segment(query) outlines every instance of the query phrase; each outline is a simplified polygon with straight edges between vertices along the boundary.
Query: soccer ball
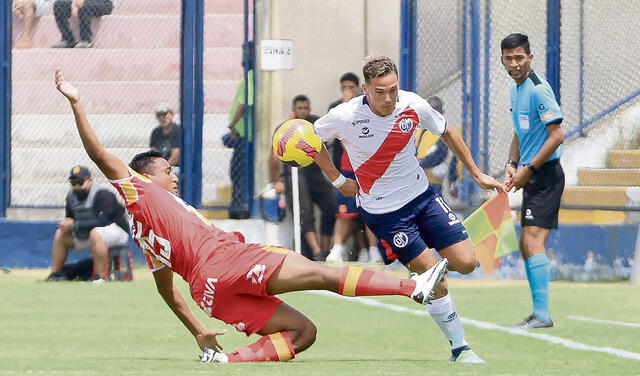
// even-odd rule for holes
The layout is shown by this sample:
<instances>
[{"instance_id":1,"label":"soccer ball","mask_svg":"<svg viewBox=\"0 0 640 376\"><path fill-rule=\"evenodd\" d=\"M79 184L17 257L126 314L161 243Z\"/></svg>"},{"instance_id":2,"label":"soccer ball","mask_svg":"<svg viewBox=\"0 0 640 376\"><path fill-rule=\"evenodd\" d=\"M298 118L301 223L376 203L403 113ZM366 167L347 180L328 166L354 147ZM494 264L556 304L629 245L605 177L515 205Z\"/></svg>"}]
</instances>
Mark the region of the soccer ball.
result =
<instances>
[{"instance_id":1,"label":"soccer ball","mask_svg":"<svg viewBox=\"0 0 640 376\"><path fill-rule=\"evenodd\" d=\"M294 167L304 167L310 165L321 150L322 146L322 141L315 131L312 124L306 120L298 119L291 119L279 126L273 136L273 149L275 154L279 160L288 165Z\"/></svg>"}]
</instances>

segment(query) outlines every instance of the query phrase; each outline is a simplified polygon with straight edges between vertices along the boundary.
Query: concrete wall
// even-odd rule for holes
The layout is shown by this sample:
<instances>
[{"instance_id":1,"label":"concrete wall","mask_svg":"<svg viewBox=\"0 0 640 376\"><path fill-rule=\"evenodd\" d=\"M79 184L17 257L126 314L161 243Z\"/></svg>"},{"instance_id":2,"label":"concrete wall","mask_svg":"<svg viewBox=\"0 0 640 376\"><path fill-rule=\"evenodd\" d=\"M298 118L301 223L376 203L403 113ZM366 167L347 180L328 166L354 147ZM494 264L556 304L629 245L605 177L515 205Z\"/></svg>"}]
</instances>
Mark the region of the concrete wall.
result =
<instances>
[{"instance_id":1,"label":"concrete wall","mask_svg":"<svg viewBox=\"0 0 640 376\"><path fill-rule=\"evenodd\" d=\"M362 0L352 1L330 0L319 1L307 0L294 1L274 0L258 0L256 6L258 25L256 41L258 45L262 39L290 39L294 41L294 69L287 71L259 71L260 61L257 62L257 106L256 167L256 190L260 190L269 180L267 167L270 154L270 140L272 131L290 112L292 98L298 94L305 94L310 97L313 113L320 115L325 114L328 104L339 97L339 76L349 70L361 76L362 60L369 55L387 55L398 61L400 45L400 0Z\"/></svg>"}]
</instances>

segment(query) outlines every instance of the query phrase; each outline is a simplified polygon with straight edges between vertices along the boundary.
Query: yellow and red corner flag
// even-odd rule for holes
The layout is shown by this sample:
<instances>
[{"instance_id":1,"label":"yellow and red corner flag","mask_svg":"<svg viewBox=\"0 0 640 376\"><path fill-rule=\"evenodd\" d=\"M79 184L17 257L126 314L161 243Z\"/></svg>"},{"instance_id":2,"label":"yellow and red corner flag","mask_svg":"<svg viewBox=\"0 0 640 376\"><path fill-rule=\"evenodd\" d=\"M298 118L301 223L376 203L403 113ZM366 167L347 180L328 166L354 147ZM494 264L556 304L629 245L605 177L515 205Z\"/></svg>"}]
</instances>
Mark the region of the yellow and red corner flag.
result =
<instances>
[{"instance_id":1,"label":"yellow and red corner flag","mask_svg":"<svg viewBox=\"0 0 640 376\"><path fill-rule=\"evenodd\" d=\"M501 193L489 199L463 221L463 223L476 250L478 260L485 275L491 275L499 265L499 258L513 252L519 249L517 237L514 222L512 216L507 194Z\"/></svg>"}]
</instances>

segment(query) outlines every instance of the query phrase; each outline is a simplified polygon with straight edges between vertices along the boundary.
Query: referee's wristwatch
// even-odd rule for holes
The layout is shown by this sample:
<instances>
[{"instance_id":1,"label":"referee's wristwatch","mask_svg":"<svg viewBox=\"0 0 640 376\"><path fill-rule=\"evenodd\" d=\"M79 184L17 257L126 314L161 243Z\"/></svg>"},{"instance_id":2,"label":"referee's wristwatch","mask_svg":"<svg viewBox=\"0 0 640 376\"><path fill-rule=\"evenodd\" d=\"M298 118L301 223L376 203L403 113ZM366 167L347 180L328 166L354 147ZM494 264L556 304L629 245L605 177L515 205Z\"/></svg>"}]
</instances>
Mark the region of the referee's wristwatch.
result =
<instances>
[{"instance_id":1,"label":"referee's wristwatch","mask_svg":"<svg viewBox=\"0 0 640 376\"><path fill-rule=\"evenodd\" d=\"M517 162L513 160L509 160L505 163L505 167L507 165L511 165L517 169L518 165L518 162Z\"/></svg>"},{"instance_id":2,"label":"referee's wristwatch","mask_svg":"<svg viewBox=\"0 0 640 376\"><path fill-rule=\"evenodd\" d=\"M537 169L533 163L531 163L526 166L529 170L531 170L532 173L536 173L538 169Z\"/></svg>"}]
</instances>

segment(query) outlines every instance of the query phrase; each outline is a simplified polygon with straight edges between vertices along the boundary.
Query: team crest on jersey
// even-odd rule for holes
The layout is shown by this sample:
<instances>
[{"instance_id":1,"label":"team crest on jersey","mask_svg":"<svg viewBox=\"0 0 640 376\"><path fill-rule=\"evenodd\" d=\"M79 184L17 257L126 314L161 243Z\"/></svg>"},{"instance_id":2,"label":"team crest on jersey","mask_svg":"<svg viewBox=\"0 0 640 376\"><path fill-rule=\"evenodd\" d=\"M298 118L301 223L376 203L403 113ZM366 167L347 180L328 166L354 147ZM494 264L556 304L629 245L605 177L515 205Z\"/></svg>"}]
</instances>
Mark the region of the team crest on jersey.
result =
<instances>
[{"instance_id":1,"label":"team crest on jersey","mask_svg":"<svg viewBox=\"0 0 640 376\"><path fill-rule=\"evenodd\" d=\"M404 132L408 132L412 130L413 128L413 123L412 119L406 118L404 118L400 120L399 126L400 130Z\"/></svg>"},{"instance_id":2,"label":"team crest on jersey","mask_svg":"<svg viewBox=\"0 0 640 376\"><path fill-rule=\"evenodd\" d=\"M244 322L240 322L238 323L232 324L236 329L239 332L245 332L246 330L246 324Z\"/></svg>"},{"instance_id":3,"label":"team crest on jersey","mask_svg":"<svg viewBox=\"0 0 640 376\"><path fill-rule=\"evenodd\" d=\"M396 247L403 248L408 244L408 239L409 241L407 234L404 232L399 232L393 235L393 242Z\"/></svg>"}]
</instances>

